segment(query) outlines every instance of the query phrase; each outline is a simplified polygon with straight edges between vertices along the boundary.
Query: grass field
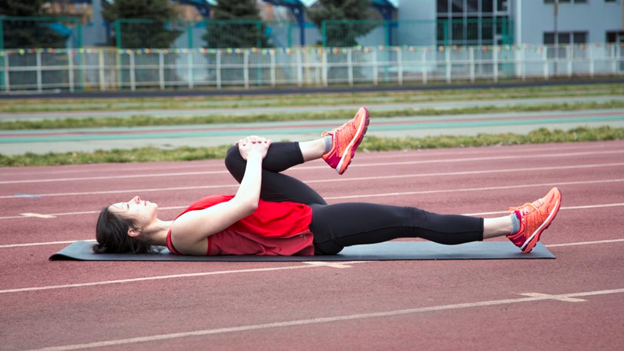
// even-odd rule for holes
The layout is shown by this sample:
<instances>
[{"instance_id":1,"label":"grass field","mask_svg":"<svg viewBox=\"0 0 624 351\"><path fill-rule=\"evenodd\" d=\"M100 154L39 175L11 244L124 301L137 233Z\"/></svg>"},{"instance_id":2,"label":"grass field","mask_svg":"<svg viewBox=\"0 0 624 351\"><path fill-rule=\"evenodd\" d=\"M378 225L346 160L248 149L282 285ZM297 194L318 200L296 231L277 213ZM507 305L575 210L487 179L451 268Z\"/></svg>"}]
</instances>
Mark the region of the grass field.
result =
<instances>
[{"instance_id":1,"label":"grass field","mask_svg":"<svg viewBox=\"0 0 624 351\"><path fill-rule=\"evenodd\" d=\"M8 113L94 111L136 111L137 115L127 117L63 118L29 121L10 121L0 122L0 130L51 130L60 129L192 125L223 123L243 123L340 119L351 112L339 110L319 113L303 112L280 113L214 114L203 116L158 116L141 115L141 111L155 109L175 111L181 109L233 109L256 107L277 107L391 104L412 102L487 101L545 98L571 98L556 101L529 105L501 106L487 105L447 109L436 108L380 110L375 113L375 118L393 117L450 115L548 111L565 111L599 109L624 109L624 84L598 84L600 85L531 87L521 88L459 90L365 93L339 94L306 94L281 97L273 96L233 96L178 98L77 99L0 100L0 112ZM526 135L506 134L481 134L477 136L440 136L420 138L390 138L368 137L360 148L370 151L446 147L458 147L624 139L624 129L605 127L593 128L578 128L566 131L540 129ZM130 150L36 154L28 154L13 156L0 155L0 166L54 165L115 162L138 162L192 160L223 157L227 146L215 147L193 148L186 147L169 150L153 148L138 148ZM575 97L606 97L604 102L575 102Z\"/></svg>"}]
</instances>

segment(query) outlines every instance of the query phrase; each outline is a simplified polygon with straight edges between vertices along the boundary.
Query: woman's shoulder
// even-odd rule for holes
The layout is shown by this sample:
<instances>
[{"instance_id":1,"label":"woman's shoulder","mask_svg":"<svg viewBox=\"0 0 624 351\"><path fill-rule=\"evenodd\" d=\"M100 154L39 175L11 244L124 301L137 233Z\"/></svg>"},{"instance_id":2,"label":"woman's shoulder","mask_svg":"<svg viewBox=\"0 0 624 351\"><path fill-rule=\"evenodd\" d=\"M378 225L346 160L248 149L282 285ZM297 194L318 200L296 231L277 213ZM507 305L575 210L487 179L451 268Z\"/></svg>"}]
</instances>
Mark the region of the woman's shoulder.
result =
<instances>
[{"instance_id":1,"label":"woman's shoulder","mask_svg":"<svg viewBox=\"0 0 624 351\"><path fill-rule=\"evenodd\" d=\"M202 209L210 207L215 205L219 203L225 202L231 200L235 195L210 195L212 196L207 196L200 199L192 203L187 209L187 211L198 209Z\"/></svg>"}]
</instances>

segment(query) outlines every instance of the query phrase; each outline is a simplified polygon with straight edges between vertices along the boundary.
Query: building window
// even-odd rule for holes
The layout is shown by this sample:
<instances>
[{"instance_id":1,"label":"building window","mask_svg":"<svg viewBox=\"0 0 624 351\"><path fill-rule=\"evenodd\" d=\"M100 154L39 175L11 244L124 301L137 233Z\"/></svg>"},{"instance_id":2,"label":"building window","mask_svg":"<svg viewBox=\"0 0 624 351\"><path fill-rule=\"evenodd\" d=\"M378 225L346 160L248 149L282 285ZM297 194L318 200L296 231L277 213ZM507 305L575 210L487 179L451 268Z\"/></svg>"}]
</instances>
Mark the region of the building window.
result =
<instances>
[{"instance_id":1,"label":"building window","mask_svg":"<svg viewBox=\"0 0 624 351\"><path fill-rule=\"evenodd\" d=\"M437 45L512 45L514 40L513 32L514 26L510 11L511 0L436 0L437 8Z\"/></svg>"},{"instance_id":2,"label":"building window","mask_svg":"<svg viewBox=\"0 0 624 351\"><path fill-rule=\"evenodd\" d=\"M557 43L560 45L583 44L587 43L588 32L557 32ZM555 36L554 32L544 32L544 45L555 45Z\"/></svg>"},{"instance_id":3,"label":"building window","mask_svg":"<svg viewBox=\"0 0 624 351\"><path fill-rule=\"evenodd\" d=\"M619 43L624 42L624 31L608 31L606 34L606 42L609 43Z\"/></svg>"},{"instance_id":4,"label":"building window","mask_svg":"<svg viewBox=\"0 0 624 351\"><path fill-rule=\"evenodd\" d=\"M484 13L493 13L494 11L493 0L483 0L482 3L482 10L480 10Z\"/></svg>"},{"instance_id":5,"label":"building window","mask_svg":"<svg viewBox=\"0 0 624 351\"><path fill-rule=\"evenodd\" d=\"M467 12L470 13L478 13L479 11L479 0L467 0Z\"/></svg>"},{"instance_id":6,"label":"building window","mask_svg":"<svg viewBox=\"0 0 624 351\"><path fill-rule=\"evenodd\" d=\"M437 0L437 13L447 13L448 11L448 0Z\"/></svg>"},{"instance_id":7,"label":"building window","mask_svg":"<svg viewBox=\"0 0 624 351\"><path fill-rule=\"evenodd\" d=\"M508 0L497 0L497 11L500 12L506 12L507 10L507 6Z\"/></svg>"},{"instance_id":8,"label":"building window","mask_svg":"<svg viewBox=\"0 0 624 351\"><path fill-rule=\"evenodd\" d=\"M559 0L559 4L570 3L580 4L583 3L587 3L587 0ZM556 1L552 0L544 0L544 3L547 4L552 4ZM604 1L608 1L610 0L606 0ZM611 1L616 1L614 0L613 0Z\"/></svg>"}]
</instances>

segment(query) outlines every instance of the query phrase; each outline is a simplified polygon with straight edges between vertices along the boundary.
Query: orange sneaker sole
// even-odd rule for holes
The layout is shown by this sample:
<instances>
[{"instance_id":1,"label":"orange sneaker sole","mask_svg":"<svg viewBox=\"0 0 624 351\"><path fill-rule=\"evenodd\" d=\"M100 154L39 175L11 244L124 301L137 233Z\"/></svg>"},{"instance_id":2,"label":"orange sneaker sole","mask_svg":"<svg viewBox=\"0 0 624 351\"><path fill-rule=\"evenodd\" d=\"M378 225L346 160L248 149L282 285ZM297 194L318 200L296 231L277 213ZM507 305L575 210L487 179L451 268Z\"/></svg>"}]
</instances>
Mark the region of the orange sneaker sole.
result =
<instances>
[{"instance_id":1,"label":"orange sneaker sole","mask_svg":"<svg viewBox=\"0 0 624 351\"><path fill-rule=\"evenodd\" d=\"M341 175L344 173L351 163L355 153L363 138L367 131L370 122L370 118L368 110L364 106L357 111L356 115L364 114L362 121L359 126L355 136L347 147L347 149L337 165L336 170Z\"/></svg>"},{"instance_id":2,"label":"orange sneaker sole","mask_svg":"<svg viewBox=\"0 0 624 351\"><path fill-rule=\"evenodd\" d=\"M529 253L535 246L540 239L542 232L546 230L550 225L557 215L561 205L562 199L562 195L559 191L559 198L553 210L546 220L529 238L525 243L521 249L523 253Z\"/></svg>"}]
</instances>

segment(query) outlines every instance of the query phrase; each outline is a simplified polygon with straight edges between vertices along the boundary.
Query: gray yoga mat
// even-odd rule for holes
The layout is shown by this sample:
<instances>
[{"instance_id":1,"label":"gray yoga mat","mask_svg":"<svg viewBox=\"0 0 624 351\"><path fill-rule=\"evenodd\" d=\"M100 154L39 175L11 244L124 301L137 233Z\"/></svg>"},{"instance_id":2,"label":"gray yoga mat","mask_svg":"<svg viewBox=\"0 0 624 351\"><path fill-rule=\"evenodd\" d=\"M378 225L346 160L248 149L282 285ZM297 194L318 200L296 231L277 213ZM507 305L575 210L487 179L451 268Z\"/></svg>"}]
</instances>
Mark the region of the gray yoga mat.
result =
<instances>
[{"instance_id":1,"label":"gray yoga mat","mask_svg":"<svg viewBox=\"0 0 624 351\"><path fill-rule=\"evenodd\" d=\"M254 261L263 262L323 261L372 261L395 260L476 260L499 259L552 259L556 257L539 242L530 254L524 254L510 242L475 242L451 246L438 244L430 242L405 242L393 241L376 244L347 247L337 255L318 256L188 256L171 254L166 248L160 254L95 254L92 250L93 242L76 241L50 257L50 260L114 261L187 261L250 262Z\"/></svg>"}]
</instances>

